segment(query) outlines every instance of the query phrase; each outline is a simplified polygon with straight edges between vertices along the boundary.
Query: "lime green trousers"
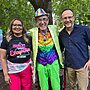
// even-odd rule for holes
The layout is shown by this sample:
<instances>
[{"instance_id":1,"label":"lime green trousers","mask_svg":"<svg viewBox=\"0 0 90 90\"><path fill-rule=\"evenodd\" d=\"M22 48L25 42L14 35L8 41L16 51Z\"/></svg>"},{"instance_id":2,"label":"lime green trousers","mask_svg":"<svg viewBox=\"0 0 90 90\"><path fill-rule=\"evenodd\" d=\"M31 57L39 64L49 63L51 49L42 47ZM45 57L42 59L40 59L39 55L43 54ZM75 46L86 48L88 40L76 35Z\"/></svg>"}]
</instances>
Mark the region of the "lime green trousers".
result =
<instances>
[{"instance_id":1,"label":"lime green trousers","mask_svg":"<svg viewBox=\"0 0 90 90\"><path fill-rule=\"evenodd\" d=\"M59 70L60 70L58 60L56 60L51 64L52 65L48 64L45 66L41 65L43 64L37 63L37 68L39 80L39 82L41 90L49 90L49 83L48 85L49 81L48 83L48 78L50 78L52 90L60 90L60 83Z\"/></svg>"}]
</instances>

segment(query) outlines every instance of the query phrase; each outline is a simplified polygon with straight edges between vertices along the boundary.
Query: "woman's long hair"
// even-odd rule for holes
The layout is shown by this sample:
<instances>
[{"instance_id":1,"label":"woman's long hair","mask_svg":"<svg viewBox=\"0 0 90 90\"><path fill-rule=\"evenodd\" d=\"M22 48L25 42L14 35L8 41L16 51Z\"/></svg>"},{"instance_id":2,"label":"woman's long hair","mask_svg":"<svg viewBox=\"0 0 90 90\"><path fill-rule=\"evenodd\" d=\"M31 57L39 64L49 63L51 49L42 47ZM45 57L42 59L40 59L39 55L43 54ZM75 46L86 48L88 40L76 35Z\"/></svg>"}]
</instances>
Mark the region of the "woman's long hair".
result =
<instances>
[{"instance_id":1,"label":"woman's long hair","mask_svg":"<svg viewBox=\"0 0 90 90\"><path fill-rule=\"evenodd\" d=\"M17 20L21 22L22 24L22 28L23 26L22 30L23 29L22 34L23 37L26 43L27 42L28 44L29 40L27 37L26 32L26 28L25 30L24 25L22 21L23 20L18 19L20 18L16 18L14 19L10 22L10 23L9 27L5 35L7 41L9 42L12 38L13 34L12 27L14 21Z\"/></svg>"}]
</instances>

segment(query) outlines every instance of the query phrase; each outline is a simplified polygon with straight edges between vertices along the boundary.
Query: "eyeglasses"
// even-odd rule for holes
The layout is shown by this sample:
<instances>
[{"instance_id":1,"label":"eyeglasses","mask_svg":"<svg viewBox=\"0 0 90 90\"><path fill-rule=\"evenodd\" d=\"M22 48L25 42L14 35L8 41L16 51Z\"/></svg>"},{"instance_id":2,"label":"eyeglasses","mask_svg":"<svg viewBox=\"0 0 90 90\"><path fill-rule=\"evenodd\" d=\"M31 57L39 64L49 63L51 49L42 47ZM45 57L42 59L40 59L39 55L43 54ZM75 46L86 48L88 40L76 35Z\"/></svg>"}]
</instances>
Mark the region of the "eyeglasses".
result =
<instances>
[{"instance_id":1,"label":"eyeglasses","mask_svg":"<svg viewBox=\"0 0 90 90\"><path fill-rule=\"evenodd\" d=\"M12 24L12 26L17 27L15 26L22 27L22 24Z\"/></svg>"},{"instance_id":2,"label":"eyeglasses","mask_svg":"<svg viewBox=\"0 0 90 90\"><path fill-rule=\"evenodd\" d=\"M73 17L74 16L70 16L62 18L65 20L68 19L72 19Z\"/></svg>"},{"instance_id":3,"label":"eyeglasses","mask_svg":"<svg viewBox=\"0 0 90 90\"><path fill-rule=\"evenodd\" d=\"M18 30L16 29L22 30L22 24L12 24L12 29L14 30Z\"/></svg>"},{"instance_id":4,"label":"eyeglasses","mask_svg":"<svg viewBox=\"0 0 90 90\"><path fill-rule=\"evenodd\" d=\"M22 24L12 24L12 29L14 30L18 30L16 29L22 30Z\"/></svg>"},{"instance_id":5,"label":"eyeglasses","mask_svg":"<svg viewBox=\"0 0 90 90\"><path fill-rule=\"evenodd\" d=\"M41 21L46 22L50 19L46 18L41 18L43 19L37 19L37 22L43 22Z\"/></svg>"}]
</instances>

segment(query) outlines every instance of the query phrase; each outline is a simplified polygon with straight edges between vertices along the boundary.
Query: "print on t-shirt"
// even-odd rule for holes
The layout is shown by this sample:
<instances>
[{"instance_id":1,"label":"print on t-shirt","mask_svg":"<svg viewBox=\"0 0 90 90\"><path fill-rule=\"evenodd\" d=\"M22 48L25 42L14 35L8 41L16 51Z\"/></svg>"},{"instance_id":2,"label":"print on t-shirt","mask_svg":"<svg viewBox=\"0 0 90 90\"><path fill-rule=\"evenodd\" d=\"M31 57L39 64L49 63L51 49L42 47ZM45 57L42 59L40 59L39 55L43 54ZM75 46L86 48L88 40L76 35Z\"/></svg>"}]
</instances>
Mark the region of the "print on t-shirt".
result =
<instances>
[{"instance_id":1,"label":"print on t-shirt","mask_svg":"<svg viewBox=\"0 0 90 90\"><path fill-rule=\"evenodd\" d=\"M7 51L8 58L7 58L10 62L17 63L23 63L28 61L29 59L30 61L31 53L31 44L29 41L28 43L24 41L23 37L14 37L14 39L13 37L11 41L10 39L10 43L9 41Z\"/></svg>"},{"instance_id":2,"label":"print on t-shirt","mask_svg":"<svg viewBox=\"0 0 90 90\"><path fill-rule=\"evenodd\" d=\"M21 43L20 41L18 44L14 44L12 45L12 49L10 51L10 56L16 56L18 58L26 58L26 56L30 55L30 48L26 48L26 45Z\"/></svg>"}]
</instances>

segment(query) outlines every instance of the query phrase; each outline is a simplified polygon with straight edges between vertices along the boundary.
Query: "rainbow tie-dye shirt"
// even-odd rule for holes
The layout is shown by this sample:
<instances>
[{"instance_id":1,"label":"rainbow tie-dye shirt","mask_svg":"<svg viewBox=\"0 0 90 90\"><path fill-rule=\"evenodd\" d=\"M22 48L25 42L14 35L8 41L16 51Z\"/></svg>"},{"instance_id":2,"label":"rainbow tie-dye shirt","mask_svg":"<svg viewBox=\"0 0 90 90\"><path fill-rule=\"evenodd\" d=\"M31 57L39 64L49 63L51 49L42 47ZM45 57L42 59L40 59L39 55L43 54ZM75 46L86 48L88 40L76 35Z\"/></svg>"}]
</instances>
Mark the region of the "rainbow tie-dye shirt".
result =
<instances>
[{"instance_id":1,"label":"rainbow tie-dye shirt","mask_svg":"<svg viewBox=\"0 0 90 90\"><path fill-rule=\"evenodd\" d=\"M45 35L46 39L47 40L44 40L44 36L40 33L38 35L38 41L39 51L37 57L37 61L41 64L45 66L45 65L50 64L51 64L58 58L57 55L56 51L54 47L54 43L51 35L50 32L47 32L46 37Z\"/></svg>"}]
</instances>

